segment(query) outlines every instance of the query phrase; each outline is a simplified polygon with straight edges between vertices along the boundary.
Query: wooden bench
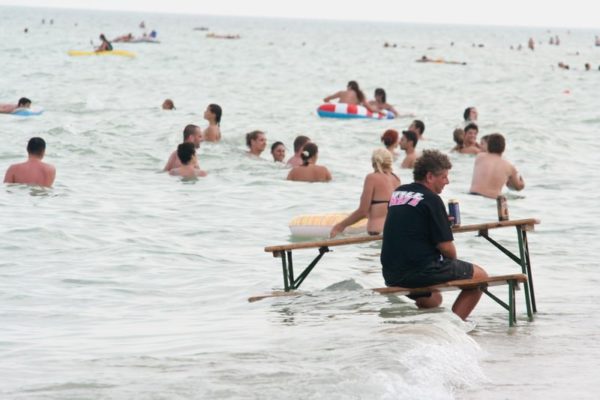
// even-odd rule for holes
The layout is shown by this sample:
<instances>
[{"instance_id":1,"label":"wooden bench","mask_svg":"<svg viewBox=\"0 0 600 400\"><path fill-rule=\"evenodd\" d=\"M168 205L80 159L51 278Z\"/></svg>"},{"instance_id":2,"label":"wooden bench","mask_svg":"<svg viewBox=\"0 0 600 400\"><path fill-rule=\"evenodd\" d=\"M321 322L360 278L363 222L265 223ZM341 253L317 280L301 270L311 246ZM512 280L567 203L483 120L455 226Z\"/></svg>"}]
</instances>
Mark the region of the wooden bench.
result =
<instances>
[{"instance_id":1,"label":"wooden bench","mask_svg":"<svg viewBox=\"0 0 600 400\"><path fill-rule=\"evenodd\" d=\"M533 320L533 313L537 312L533 283L527 236L527 232L534 230L534 225L541 223L537 218L524 219L493 222L453 227L453 233L477 232L478 236L484 238L495 247L521 267L521 274L492 277L479 284L488 286L492 284L508 284L511 292L510 285L516 287L519 283L523 283L527 310L529 320ZM382 235L366 236L348 238L296 243L265 247L264 251L272 253L274 257L281 258L284 284L284 293L297 290L326 252L331 252L332 247L364 243L382 240ZM516 228L518 243L518 256L490 237L489 231L493 229L511 227ZM298 276L294 276L294 269L292 251L297 250L317 248L318 254L313 260ZM265 296L256 296L249 299L254 301L261 298L272 297L277 294L273 293ZM455 285L444 290L453 290L461 288ZM430 291L431 288L411 289L411 291L421 290ZM509 313L514 314L514 305L510 307ZM526 278L508 278L515 276L523 276ZM409 289L399 288L397 293ZM515 320L511 317L510 321L511 327ZM500 299L492 297L497 303ZM382 292L390 288L381 288ZM434 290L442 290L441 287Z\"/></svg>"},{"instance_id":2,"label":"wooden bench","mask_svg":"<svg viewBox=\"0 0 600 400\"><path fill-rule=\"evenodd\" d=\"M479 289L494 301L508 311L509 326L514 326L517 321L516 314L515 295L515 291L520 289L518 284L527 283L527 276L524 274L513 274L511 275L493 276L482 279L468 279L451 281L436 285L418 288L388 287L370 289L371 291L385 295L421 295L436 292L459 290ZM298 296L303 293L295 291L279 291L268 294L250 297L248 301L253 302L272 297L294 296ZM489 291L488 286L508 285L508 302L504 301ZM528 320L533 321L533 315L528 312Z\"/></svg>"}]
</instances>

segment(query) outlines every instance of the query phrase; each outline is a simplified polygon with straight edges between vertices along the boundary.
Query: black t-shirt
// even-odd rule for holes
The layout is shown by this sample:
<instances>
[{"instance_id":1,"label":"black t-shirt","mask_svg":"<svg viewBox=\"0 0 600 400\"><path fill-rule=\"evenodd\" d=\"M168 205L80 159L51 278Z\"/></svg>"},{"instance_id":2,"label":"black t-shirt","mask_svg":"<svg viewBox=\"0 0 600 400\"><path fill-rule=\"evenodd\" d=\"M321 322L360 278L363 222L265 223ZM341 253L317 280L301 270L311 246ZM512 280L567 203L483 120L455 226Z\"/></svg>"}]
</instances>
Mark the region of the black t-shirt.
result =
<instances>
[{"instance_id":1,"label":"black t-shirt","mask_svg":"<svg viewBox=\"0 0 600 400\"><path fill-rule=\"evenodd\" d=\"M395 190L390 199L387 217L384 225L382 250L380 259L383 267L383 273L386 283L390 283L400 281L402 276L407 272L424 267L432 262L441 258L441 254L436 247L439 243L453 240L452 232L443 201L439 196L420 183L415 182L407 185L402 185Z\"/></svg>"}]
</instances>

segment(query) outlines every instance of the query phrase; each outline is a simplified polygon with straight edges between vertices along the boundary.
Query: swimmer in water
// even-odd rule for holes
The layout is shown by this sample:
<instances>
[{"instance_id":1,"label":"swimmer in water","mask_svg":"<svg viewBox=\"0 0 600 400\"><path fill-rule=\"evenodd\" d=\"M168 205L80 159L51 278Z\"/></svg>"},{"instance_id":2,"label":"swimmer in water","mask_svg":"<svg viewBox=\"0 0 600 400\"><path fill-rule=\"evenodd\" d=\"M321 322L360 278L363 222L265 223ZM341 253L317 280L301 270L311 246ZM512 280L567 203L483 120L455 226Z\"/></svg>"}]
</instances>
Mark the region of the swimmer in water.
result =
<instances>
[{"instance_id":1,"label":"swimmer in water","mask_svg":"<svg viewBox=\"0 0 600 400\"><path fill-rule=\"evenodd\" d=\"M505 184L508 188L519 191L525 187L525 183L522 177L514 166L508 161L501 157L505 149L505 141L504 136L498 133L494 133L487 136L487 143L488 151L479 153L475 159L470 193L480 195L494 199L500 195Z\"/></svg>"},{"instance_id":2,"label":"swimmer in water","mask_svg":"<svg viewBox=\"0 0 600 400\"><path fill-rule=\"evenodd\" d=\"M216 104L209 104L207 108L204 113L204 119L208 121L209 125L204 131L204 141L217 142L221 140L220 121L221 123L222 110L220 106Z\"/></svg>"},{"instance_id":3,"label":"swimmer in water","mask_svg":"<svg viewBox=\"0 0 600 400\"><path fill-rule=\"evenodd\" d=\"M246 135L246 144L249 149L247 153L248 155L256 158L260 158L261 153L265 150L267 143L266 136L264 132L257 130L251 132Z\"/></svg>"},{"instance_id":4,"label":"swimmer in water","mask_svg":"<svg viewBox=\"0 0 600 400\"><path fill-rule=\"evenodd\" d=\"M185 142L178 145L177 152L177 157L181 162L181 166L170 170L169 174L173 176L180 176L186 178L203 177L207 175L207 173L195 167L198 163L196 153L196 148L194 144L190 142Z\"/></svg>"},{"instance_id":5,"label":"swimmer in water","mask_svg":"<svg viewBox=\"0 0 600 400\"><path fill-rule=\"evenodd\" d=\"M417 153L415 149L418 142L418 137L415 132L410 130L402 131L402 136L400 140L400 148L405 151L405 157L401 164L401 168L412 169L418 157Z\"/></svg>"},{"instance_id":6,"label":"swimmer in water","mask_svg":"<svg viewBox=\"0 0 600 400\"><path fill-rule=\"evenodd\" d=\"M316 164L318 156L318 147L315 143L309 142L304 147L301 154L303 165L292 168L287 177L287 180L309 182L329 182L332 178L331 174L327 168Z\"/></svg>"},{"instance_id":7,"label":"swimmer in water","mask_svg":"<svg viewBox=\"0 0 600 400\"><path fill-rule=\"evenodd\" d=\"M381 137L381 140L394 159L398 156L396 150L399 145L398 141L399 135L397 131L393 129L387 129Z\"/></svg>"},{"instance_id":8,"label":"swimmer in water","mask_svg":"<svg viewBox=\"0 0 600 400\"><path fill-rule=\"evenodd\" d=\"M276 141L271 147L271 154L273 158L274 162L278 162L283 163L285 159L285 154L286 150L285 146L282 142L278 141Z\"/></svg>"},{"instance_id":9,"label":"swimmer in water","mask_svg":"<svg viewBox=\"0 0 600 400\"><path fill-rule=\"evenodd\" d=\"M295 138L293 143L294 151L294 155L287 161L286 165L289 166L294 167L302 165L303 163L301 155L304 145L310 142L310 138L304 135L300 135Z\"/></svg>"},{"instance_id":10,"label":"swimmer in water","mask_svg":"<svg viewBox=\"0 0 600 400\"><path fill-rule=\"evenodd\" d=\"M369 103L371 106L379 111L385 110L392 113L396 118L399 114L398 111L391 105L387 103L387 98L385 90L381 88L376 88L374 94L374 100L370 100Z\"/></svg>"},{"instance_id":11,"label":"swimmer in water","mask_svg":"<svg viewBox=\"0 0 600 400\"><path fill-rule=\"evenodd\" d=\"M51 187L55 179L56 173L55 167L42 161L45 154L46 144L43 138L38 137L34 137L29 140L27 147L28 159L24 162L11 165L6 171L4 179L4 183L12 183L32 185L37 185L47 187Z\"/></svg>"},{"instance_id":12,"label":"swimmer in water","mask_svg":"<svg viewBox=\"0 0 600 400\"><path fill-rule=\"evenodd\" d=\"M370 105L367 101L361 89L356 81L349 81L346 90L339 91L329 96L325 97L323 101L326 103L334 99L338 99L339 103L342 103L354 105L359 105L363 106L372 112L378 112L378 109Z\"/></svg>"},{"instance_id":13,"label":"swimmer in water","mask_svg":"<svg viewBox=\"0 0 600 400\"><path fill-rule=\"evenodd\" d=\"M173 110L175 109L174 102L170 99L165 99L162 105L162 109L165 110Z\"/></svg>"},{"instance_id":14,"label":"swimmer in water","mask_svg":"<svg viewBox=\"0 0 600 400\"><path fill-rule=\"evenodd\" d=\"M470 122L464 129L464 138L462 148L456 151L462 154L478 154L481 150L477 141L478 128L476 124Z\"/></svg>"},{"instance_id":15,"label":"swimmer in water","mask_svg":"<svg viewBox=\"0 0 600 400\"><path fill-rule=\"evenodd\" d=\"M23 97L18 100L16 106L13 102L13 104L0 104L0 113L12 113L18 110L19 109L28 109L31 107L31 103L32 103L30 99Z\"/></svg>"}]
</instances>

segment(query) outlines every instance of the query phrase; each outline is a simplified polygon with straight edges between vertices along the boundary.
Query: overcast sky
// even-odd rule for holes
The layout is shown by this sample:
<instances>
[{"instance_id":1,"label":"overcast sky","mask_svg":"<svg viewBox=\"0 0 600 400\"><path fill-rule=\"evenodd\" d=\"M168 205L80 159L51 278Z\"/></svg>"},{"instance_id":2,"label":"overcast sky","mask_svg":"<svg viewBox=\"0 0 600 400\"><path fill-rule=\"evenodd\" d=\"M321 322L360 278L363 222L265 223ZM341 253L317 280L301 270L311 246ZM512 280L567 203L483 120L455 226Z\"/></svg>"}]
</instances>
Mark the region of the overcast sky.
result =
<instances>
[{"instance_id":1,"label":"overcast sky","mask_svg":"<svg viewBox=\"0 0 600 400\"><path fill-rule=\"evenodd\" d=\"M230 0L168 0L161 3L148 0L0 0L0 5L12 5L138 11L186 13L235 16L256 16L385 21L437 23L490 25L505 25L547 27L597 28L600 35L600 18L595 9L598 4L593 0L575 0L542 2L523 0L501 0L497 1L475 0L382 0L378 1L336 0Z\"/></svg>"}]
</instances>

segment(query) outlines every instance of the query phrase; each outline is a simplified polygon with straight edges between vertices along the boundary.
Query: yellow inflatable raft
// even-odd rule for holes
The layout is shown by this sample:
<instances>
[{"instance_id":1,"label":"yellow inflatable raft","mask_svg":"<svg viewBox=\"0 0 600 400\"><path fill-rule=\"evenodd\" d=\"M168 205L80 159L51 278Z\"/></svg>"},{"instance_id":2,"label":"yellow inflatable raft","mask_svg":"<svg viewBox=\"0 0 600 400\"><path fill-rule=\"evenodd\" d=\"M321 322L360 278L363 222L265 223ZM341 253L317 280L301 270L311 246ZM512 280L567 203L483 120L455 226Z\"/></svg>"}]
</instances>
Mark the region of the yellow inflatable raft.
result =
<instances>
[{"instance_id":1,"label":"yellow inflatable raft","mask_svg":"<svg viewBox=\"0 0 600 400\"><path fill-rule=\"evenodd\" d=\"M295 217L290 221L289 226L291 232L293 236L304 237L328 237L333 226L341 221L350 214L344 213L328 213L330 214L304 215ZM366 234L367 219L363 219L358 222L346 228L344 233L349 234Z\"/></svg>"},{"instance_id":2,"label":"yellow inflatable raft","mask_svg":"<svg viewBox=\"0 0 600 400\"><path fill-rule=\"evenodd\" d=\"M134 57L137 55L133 52L124 50L103 51L97 52L93 51L89 51L69 50L68 53L69 56L115 56Z\"/></svg>"}]
</instances>

